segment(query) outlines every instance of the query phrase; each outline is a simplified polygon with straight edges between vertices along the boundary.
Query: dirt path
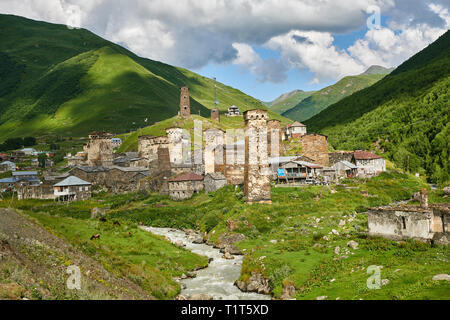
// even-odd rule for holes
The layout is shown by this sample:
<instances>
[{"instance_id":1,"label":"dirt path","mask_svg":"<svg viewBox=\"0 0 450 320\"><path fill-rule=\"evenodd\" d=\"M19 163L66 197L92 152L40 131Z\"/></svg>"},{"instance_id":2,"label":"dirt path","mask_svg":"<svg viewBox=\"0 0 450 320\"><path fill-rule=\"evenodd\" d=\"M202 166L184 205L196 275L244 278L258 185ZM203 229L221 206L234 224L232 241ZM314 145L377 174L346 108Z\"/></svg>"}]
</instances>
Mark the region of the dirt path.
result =
<instances>
[{"instance_id":1,"label":"dirt path","mask_svg":"<svg viewBox=\"0 0 450 320\"><path fill-rule=\"evenodd\" d=\"M106 271L102 265L84 254L63 240L50 233L24 215L10 209L0 209L0 299L153 299L137 285L125 278L120 278ZM81 290L69 290L66 285L70 275L66 273L68 266L78 266L81 272Z\"/></svg>"}]
</instances>

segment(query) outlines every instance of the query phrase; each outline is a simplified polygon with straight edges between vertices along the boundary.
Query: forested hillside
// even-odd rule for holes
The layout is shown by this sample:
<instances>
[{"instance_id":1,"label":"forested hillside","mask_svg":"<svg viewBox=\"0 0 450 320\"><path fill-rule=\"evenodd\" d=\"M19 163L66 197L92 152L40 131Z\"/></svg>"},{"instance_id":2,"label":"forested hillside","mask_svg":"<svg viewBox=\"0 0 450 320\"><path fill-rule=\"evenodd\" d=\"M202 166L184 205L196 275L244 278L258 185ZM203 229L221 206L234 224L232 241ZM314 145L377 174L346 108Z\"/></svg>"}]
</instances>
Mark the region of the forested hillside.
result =
<instances>
[{"instance_id":1,"label":"forested hillside","mask_svg":"<svg viewBox=\"0 0 450 320\"><path fill-rule=\"evenodd\" d=\"M402 168L414 172L426 173L431 181L443 184L450 180L449 173L450 128L449 120L450 102L450 30L434 43L401 65L396 70L374 85L352 95L329 107L306 122L310 130L327 134L332 145L339 149L378 149Z\"/></svg>"}]
</instances>

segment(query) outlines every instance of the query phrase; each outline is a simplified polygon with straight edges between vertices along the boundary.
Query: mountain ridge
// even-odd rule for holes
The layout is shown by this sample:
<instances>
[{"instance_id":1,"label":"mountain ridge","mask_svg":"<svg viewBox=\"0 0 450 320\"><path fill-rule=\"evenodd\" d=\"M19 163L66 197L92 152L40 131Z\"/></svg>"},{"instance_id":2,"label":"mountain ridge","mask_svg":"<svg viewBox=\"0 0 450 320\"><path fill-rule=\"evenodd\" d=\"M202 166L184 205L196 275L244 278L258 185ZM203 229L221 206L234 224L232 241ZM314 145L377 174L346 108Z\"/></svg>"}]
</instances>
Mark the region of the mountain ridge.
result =
<instances>
[{"instance_id":1,"label":"mountain ridge","mask_svg":"<svg viewBox=\"0 0 450 320\"><path fill-rule=\"evenodd\" d=\"M0 78L0 140L25 135L63 135L84 136L92 130L99 129L120 133L134 130L147 124L143 119L150 119L150 124L176 115L179 107L179 88L186 85L190 88L192 113L209 117L209 111L214 105L214 81L185 69L140 57L120 46L104 39L85 29L68 29L67 26L33 20L11 15L0 15ZM261 102L238 90L217 82L217 94L219 102L219 108L223 113L230 105L237 105L242 110L257 108L267 109ZM288 121L273 111L269 110L271 118Z\"/></svg>"}]
</instances>

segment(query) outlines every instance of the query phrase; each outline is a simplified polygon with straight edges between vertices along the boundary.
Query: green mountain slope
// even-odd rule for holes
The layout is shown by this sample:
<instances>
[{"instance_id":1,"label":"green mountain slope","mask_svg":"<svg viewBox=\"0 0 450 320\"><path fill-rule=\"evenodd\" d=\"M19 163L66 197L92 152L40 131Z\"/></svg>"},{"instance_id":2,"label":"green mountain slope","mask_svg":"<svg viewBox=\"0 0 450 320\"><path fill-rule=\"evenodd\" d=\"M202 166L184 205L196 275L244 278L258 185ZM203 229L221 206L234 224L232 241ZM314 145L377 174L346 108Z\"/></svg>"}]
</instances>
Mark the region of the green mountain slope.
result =
<instances>
[{"instance_id":1,"label":"green mountain slope","mask_svg":"<svg viewBox=\"0 0 450 320\"><path fill-rule=\"evenodd\" d=\"M329 106L354 93L372 85L384 77L389 71L383 68L387 72L383 73L376 73L364 74L356 76L346 76L335 84L314 93L309 97L305 99L292 108L281 114L290 119L300 121L304 121L314 116Z\"/></svg>"},{"instance_id":2,"label":"green mountain slope","mask_svg":"<svg viewBox=\"0 0 450 320\"><path fill-rule=\"evenodd\" d=\"M163 120L177 114L179 101L179 87L187 85L191 90L191 113L209 116L209 109L213 107L214 98L213 81L187 70L137 56L124 48L105 40L86 30L80 29L69 29L65 26L35 21L11 15L0 15L0 140L16 136L50 134L82 136L93 130L106 130L118 133L134 130L147 124ZM219 109L225 111L230 105L238 105L242 111L255 108L266 108L257 100L233 88L218 83L217 95L220 102ZM271 117L284 120L280 115L270 111Z\"/></svg>"},{"instance_id":3,"label":"green mountain slope","mask_svg":"<svg viewBox=\"0 0 450 320\"><path fill-rule=\"evenodd\" d=\"M315 91L308 91L308 92L300 90L296 90L282 95L273 101L265 103L271 110L281 114L297 105L298 103L312 95Z\"/></svg>"},{"instance_id":4,"label":"green mountain slope","mask_svg":"<svg viewBox=\"0 0 450 320\"><path fill-rule=\"evenodd\" d=\"M352 95L329 107L306 122L310 130L319 131L329 136L329 140L333 146L340 149L377 148L381 150L400 167L416 172L427 173L431 181L442 183L449 182L450 126L449 122L450 100L450 30L435 42L400 66L396 70L374 85Z\"/></svg>"}]
</instances>

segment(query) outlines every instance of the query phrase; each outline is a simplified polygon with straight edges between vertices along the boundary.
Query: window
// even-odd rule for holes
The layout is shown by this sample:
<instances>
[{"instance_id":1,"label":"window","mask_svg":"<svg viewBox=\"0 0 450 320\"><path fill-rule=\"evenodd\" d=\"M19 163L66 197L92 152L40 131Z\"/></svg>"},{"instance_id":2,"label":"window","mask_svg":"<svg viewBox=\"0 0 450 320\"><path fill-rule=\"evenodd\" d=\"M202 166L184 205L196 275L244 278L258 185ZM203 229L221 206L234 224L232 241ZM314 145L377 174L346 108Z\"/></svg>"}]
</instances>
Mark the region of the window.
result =
<instances>
[{"instance_id":1,"label":"window","mask_svg":"<svg viewBox=\"0 0 450 320\"><path fill-rule=\"evenodd\" d=\"M402 223L404 231L406 228L406 218L405 217L401 217L402 219Z\"/></svg>"}]
</instances>

